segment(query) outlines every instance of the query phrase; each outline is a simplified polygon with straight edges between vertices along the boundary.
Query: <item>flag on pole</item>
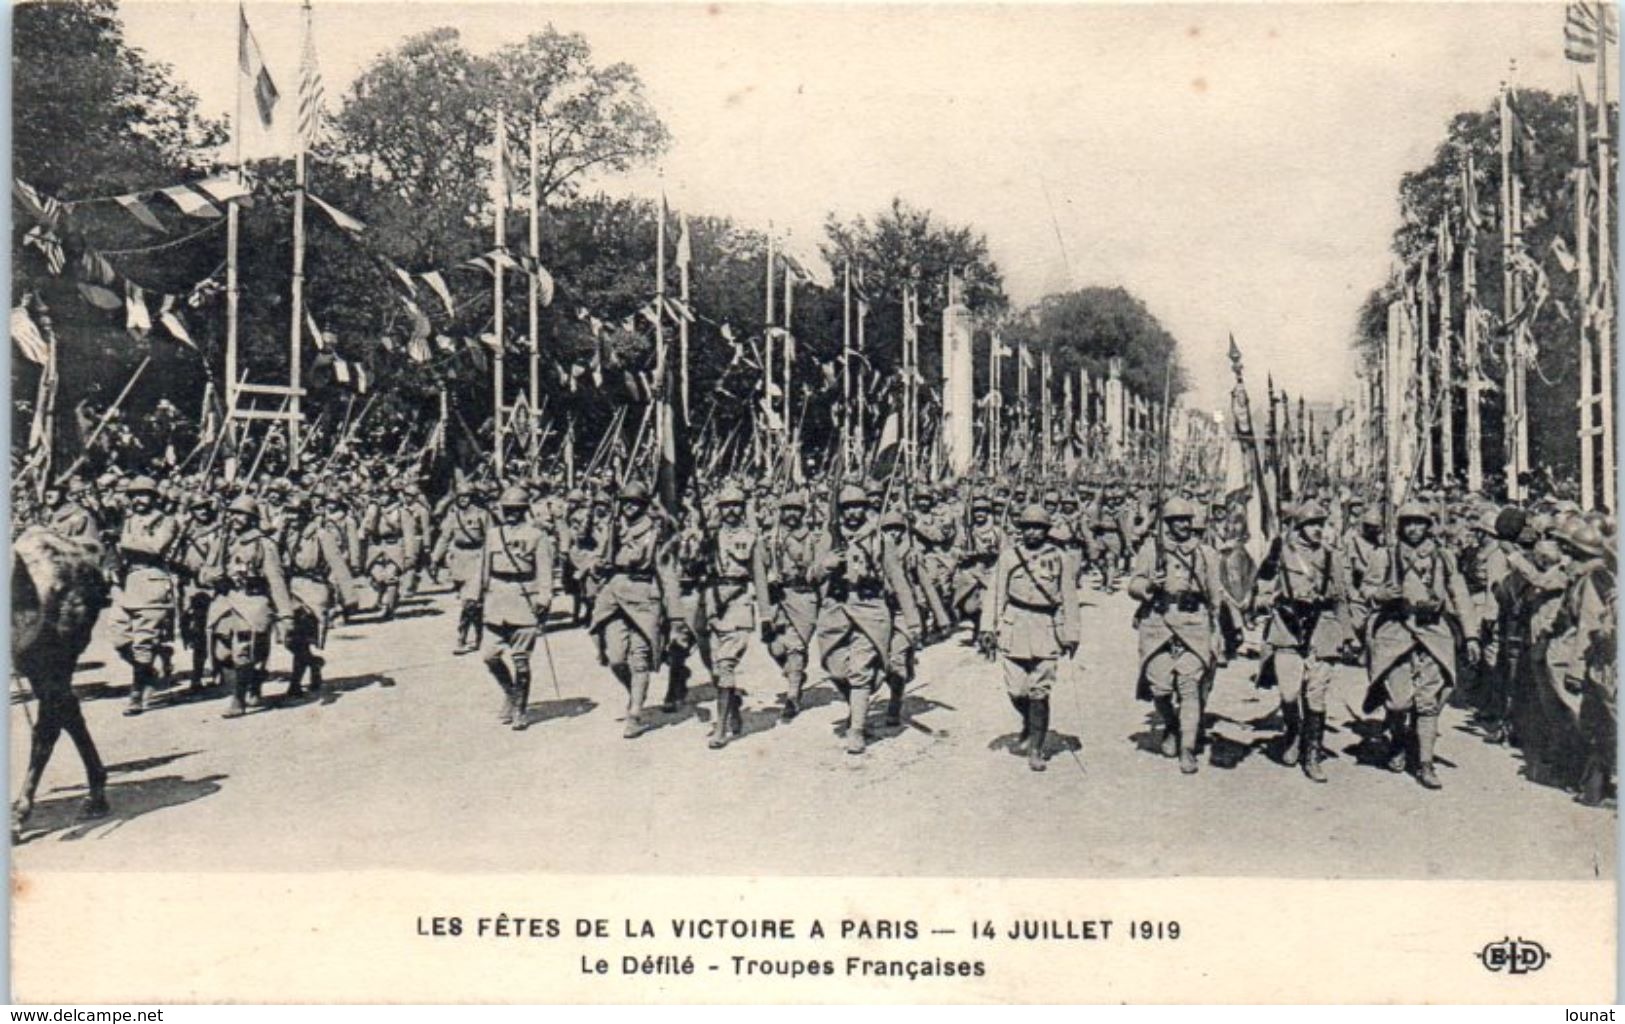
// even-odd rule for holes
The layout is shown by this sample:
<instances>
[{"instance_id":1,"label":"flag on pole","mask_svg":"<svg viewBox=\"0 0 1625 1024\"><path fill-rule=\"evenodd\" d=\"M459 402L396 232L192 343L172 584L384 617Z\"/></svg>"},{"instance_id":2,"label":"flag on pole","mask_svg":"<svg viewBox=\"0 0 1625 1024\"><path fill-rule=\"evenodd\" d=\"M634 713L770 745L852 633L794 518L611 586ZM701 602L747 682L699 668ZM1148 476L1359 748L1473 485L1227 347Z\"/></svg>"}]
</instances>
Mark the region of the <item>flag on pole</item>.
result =
<instances>
[{"instance_id":1,"label":"flag on pole","mask_svg":"<svg viewBox=\"0 0 1625 1024\"><path fill-rule=\"evenodd\" d=\"M692 252L688 221L685 214L680 220L680 231L676 249L675 264L680 271L687 272L692 260Z\"/></svg>"},{"instance_id":2,"label":"flag on pole","mask_svg":"<svg viewBox=\"0 0 1625 1024\"><path fill-rule=\"evenodd\" d=\"M307 192L307 198L331 218L335 225L346 231L357 234L364 232L366 228L364 223L331 205L317 196Z\"/></svg>"},{"instance_id":3,"label":"flag on pole","mask_svg":"<svg viewBox=\"0 0 1625 1024\"><path fill-rule=\"evenodd\" d=\"M12 308L10 316L10 333L19 350L30 361L40 365L46 365L49 357L49 346L25 306L19 305Z\"/></svg>"},{"instance_id":4,"label":"flag on pole","mask_svg":"<svg viewBox=\"0 0 1625 1024\"><path fill-rule=\"evenodd\" d=\"M1475 177L1475 169L1472 155L1469 153L1465 162L1461 169L1461 189L1464 218L1470 232L1476 232L1482 221L1477 195Z\"/></svg>"},{"instance_id":5,"label":"flag on pole","mask_svg":"<svg viewBox=\"0 0 1625 1024\"><path fill-rule=\"evenodd\" d=\"M1617 42L1617 23L1612 3L1571 2L1567 5L1564 30L1564 54L1568 60L1578 63L1594 63L1597 59L1600 33L1610 43Z\"/></svg>"},{"instance_id":6,"label":"flag on pole","mask_svg":"<svg viewBox=\"0 0 1625 1024\"><path fill-rule=\"evenodd\" d=\"M145 300L143 289L131 282L125 282L126 328L133 333L144 334L151 330L152 324Z\"/></svg>"},{"instance_id":7,"label":"flag on pole","mask_svg":"<svg viewBox=\"0 0 1625 1024\"><path fill-rule=\"evenodd\" d=\"M267 68L258 44L247 22L245 9L239 5L239 72L246 80L254 99L259 118L263 127L270 128L273 122L274 109L279 98L279 94Z\"/></svg>"},{"instance_id":8,"label":"flag on pole","mask_svg":"<svg viewBox=\"0 0 1625 1024\"><path fill-rule=\"evenodd\" d=\"M304 36L300 72L299 111L298 132L303 147L308 150L315 145L320 127L324 94L323 82L317 61L312 22L312 13L307 5L304 14Z\"/></svg>"}]
</instances>

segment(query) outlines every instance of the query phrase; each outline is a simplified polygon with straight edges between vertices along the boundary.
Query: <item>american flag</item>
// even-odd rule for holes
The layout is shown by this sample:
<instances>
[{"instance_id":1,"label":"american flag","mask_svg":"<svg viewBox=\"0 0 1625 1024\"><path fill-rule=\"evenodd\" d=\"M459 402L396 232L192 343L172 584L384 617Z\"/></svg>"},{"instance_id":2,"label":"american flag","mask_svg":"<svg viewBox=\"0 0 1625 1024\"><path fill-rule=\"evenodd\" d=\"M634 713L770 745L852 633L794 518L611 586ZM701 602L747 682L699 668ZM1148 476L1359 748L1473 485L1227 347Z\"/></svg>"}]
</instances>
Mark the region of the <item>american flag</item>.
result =
<instances>
[{"instance_id":1,"label":"american flag","mask_svg":"<svg viewBox=\"0 0 1625 1024\"><path fill-rule=\"evenodd\" d=\"M300 75L298 132L304 149L311 149L315 144L320 127L324 89L315 49L311 10L308 2L304 9L304 28Z\"/></svg>"},{"instance_id":2,"label":"american flag","mask_svg":"<svg viewBox=\"0 0 1625 1024\"><path fill-rule=\"evenodd\" d=\"M1604 2L1590 3L1581 1L1567 4L1564 34L1564 48L1567 59L1579 63L1592 63L1596 62L1599 46L1599 24L1609 43L1617 42L1617 23L1613 4Z\"/></svg>"}]
</instances>

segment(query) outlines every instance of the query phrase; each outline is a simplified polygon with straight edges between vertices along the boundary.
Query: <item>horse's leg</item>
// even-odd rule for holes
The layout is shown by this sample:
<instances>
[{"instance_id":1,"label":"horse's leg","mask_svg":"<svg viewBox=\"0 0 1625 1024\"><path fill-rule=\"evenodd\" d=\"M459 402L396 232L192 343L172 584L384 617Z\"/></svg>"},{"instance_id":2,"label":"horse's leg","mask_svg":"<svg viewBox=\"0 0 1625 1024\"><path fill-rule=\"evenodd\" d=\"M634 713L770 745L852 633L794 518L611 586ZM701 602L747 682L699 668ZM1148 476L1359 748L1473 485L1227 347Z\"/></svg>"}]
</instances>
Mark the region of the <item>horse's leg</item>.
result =
<instances>
[{"instance_id":1,"label":"horse's leg","mask_svg":"<svg viewBox=\"0 0 1625 1024\"><path fill-rule=\"evenodd\" d=\"M82 820L102 817L110 811L105 794L107 772L89 730L77 697L70 696L63 712L63 726L72 740L80 756L86 771L88 794L79 816Z\"/></svg>"},{"instance_id":2,"label":"horse's leg","mask_svg":"<svg viewBox=\"0 0 1625 1024\"><path fill-rule=\"evenodd\" d=\"M12 828L14 836L31 815L38 786L62 729L62 718L59 698L47 696L45 688L35 690L40 696L38 703L39 716L32 731L30 753L22 793L13 807Z\"/></svg>"}]
</instances>

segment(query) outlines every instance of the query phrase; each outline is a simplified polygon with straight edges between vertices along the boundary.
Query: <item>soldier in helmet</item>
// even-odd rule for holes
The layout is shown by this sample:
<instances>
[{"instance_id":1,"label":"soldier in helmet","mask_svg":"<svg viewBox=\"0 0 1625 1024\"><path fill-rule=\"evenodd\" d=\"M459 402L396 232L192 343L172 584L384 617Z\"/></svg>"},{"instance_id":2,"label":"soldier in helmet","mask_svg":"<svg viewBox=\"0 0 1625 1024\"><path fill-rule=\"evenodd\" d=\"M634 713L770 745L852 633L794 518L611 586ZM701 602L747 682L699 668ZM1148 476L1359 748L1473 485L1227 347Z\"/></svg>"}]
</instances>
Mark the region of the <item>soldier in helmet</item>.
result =
<instances>
[{"instance_id":1,"label":"soldier in helmet","mask_svg":"<svg viewBox=\"0 0 1625 1024\"><path fill-rule=\"evenodd\" d=\"M1068 557L1051 539L1052 519L1041 505L1028 505L1016 518L1020 540L1003 548L990 575L988 597L982 608L979 639L984 655L1001 663L1008 697L1023 721L1015 752L1027 755L1029 768L1037 773L1046 770L1046 743L1050 718L1050 697L1060 657L1075 657L1080 641L1080 623L1074 573Z\"/></svg>"},{"instance_id":2,"label":"soldier in helmet","mask_svg":"<svg viewBox=\"0 0 1625 1024\"><path fill-rule=\"evenodd\" d=\"M486 667L504 693L505 701L500 720L520 732L527 727L531 679L530 656L545 624L552 598L553 554L551 537L528 521L530 499L522 487L509 485L498 498L498 520L488 527L479 565L479 589L488 642L482 656Z\"/></svg>"},{"instance_id":3,"label":"soldier in helmet","mask_svg":"<svg viewBox=\"0 0 1625 1024\"><path fill-rule=\"evenodd\" d=\"M1433 764L1439 714L1457 677L1455 623L1466 637L1467 655L1472 662L1480 657L1476 615L1454 557L1432 538L1433 512L1419 502L1409 502L1398 510L1398 544L1378 550L1368 567L1362 593L1374 609L1368 628L1368 667L1370 686L1364 707L1368 711L1385 706L1391 747L1388 769L1398 772L1412 765L1419 783L1430 789L1441 788Z\"/></svg>"},{"instance_id":4,"label":"soldier in helmet","mask_svg":"<svg viewBox=\"0 0 1625 1024\"><path fill-rule=\"evenodd\" d=\"M880 516L879 525L884 544L902 570L902 577L907 581L912 601L916 609L926 610L938 605L923 578L923 554L910 530L908 519L901 511L893 510ZM915 671L915 650L913 642L903 631L894 629L892 633L892 648L887 662L886 681L889 695L884 721L889 727L901 724L903 702L907 685L913 680ZM899 610L899 601L895 597L891 601L894 619ZM933 612L932 621L939 621Z\"/></svg>"},{"instance_id":5,"label":"soldier in helmet","mask_svg":"<svg viewBox=\"0 0 1625 1024\"><path fill-rule=\"evenodd\" d=\"M597 571L602 583L593 606L590 629L598 638L602 659L629 694L624 734L632 739L644 732L643 713L651 673L662 663L667 621L676 617L676 584L671 574L669 559L663 556L661 530L649 511L649 489L639 481L628 481L619 492L617 517Z\"/></svg>"},{"instance_id":6,"label":"soldier in helmet","mask_svg":"<svg viewBox=\"0 0 1625 1024\"><path fill-rule=\"evenodd\" d=\"M190 688L200 690L205 682L204 668L208 660L209 642L207 623L208 612L213 596L213 588L201 582L205 570L222 565L226 531L219 519L216 500L208 494L196 494L188 502L188 519L183 525L174 558L178 584L182 587L177 632L182 644L192 652Z\"/></svg>"},{"instance_id":7,"label":"soldier in helmet","mask_svg":"<svg viewBox=\"0 0 1625 1024\"><path fill-rule=\"evenodd\" d=\"M572 491L568 500L569 506L560 544L565 562L563 580L566 591L572 599L572 621L579 626L589 622L600 584L598 570L608 538L608 532L595 516L594 506L584 491Z\"/></svg>"},{"instance_id":8,"label":"soldier in helmet","mask_svg":"<svg viewBox=\"0 0 1625 1024\"><path fill-rule=\"evenodd\" d=\"M1284 765L1301 764L1304 775L1316 782L1327 781L1320 765L1327 699L1343 634L1338 616L1346 573L1338 553L1323 541L1327 510L1312 500L1299 505L1289 532L1274 545L1258 571L1255 604L1271 612L1263 637L1267 652L1258 681L1261 688L1273 681L1279 688L1285 731L1278 744L1277 755Z\"/></svg>"},{"instance_id":9,"label":"soldier in helmet","mask_svg":"<svg viewBox=\"0 0 1625 1024\"><path fill-rule=\"evenodd\" d=\"M246 708L259 706L264 669L269 658L273 627L290 623L293 607L275 542L260 529L260 509L254 498L244 495L234 499L228 508L231 532L222 550L222 564L199 578L206 585L219 584L207 616L215 659L232 694L224 718L243 716Z\"/></svg>"},{"instance_id":10,"label":"soldier in helmet","mask_svg":"<svg viewBox=\"0 0 1625 1024\"><path fill-rule=\"evenodd\" d=\"M284 544L289 572L289 591L294 603L292 622L286 636L286 645L293 656L287 698L296 699L303 695L303 679L308 670L311 693L319 692L323 684L322 669L325 663L322 653L334 611L335 589L340 601L353 585L345 554L343 537L335 526L318 512L317 501L302 492L289 500Z\"/></svg>"},{"instance_id":11,"label":"soldier in helmet","mask_svg":"<svg viewBox=\"0 0 1625 1024\"><path fill-rule=\"evenodd\" d=\"M846 484L838 490L836 522L829 524L830 535L821 542L821 554L817 566L823 589L817 630L823 665L849 703L847 752L861 755L866 747L865 720L869 699L889 669L893 649L892 634L895 627L891 601L896 602L905 638L912 643L920 636L920 617L902 570L888 546L883 543L873 519L873 501L861 486Z\"/></svg>"},{"instance_id":12,"label":"soldier in helmet","mask_svg":"<svg viewBox=\"0 0 1625 1024\"><path fill-rule=\"evenodd\" d=\"M379 612L382 622L392 619L398 606L405 577L415 560L419 545L416 530L416 518L385 486L368 507L362 521L362 533L367 545L367 571L379 589Z\"/></svg>"},{"instance_id":13,"label":"soldier in helmet","mask_svg":"<svg viewBox=\"0 0 1625 1024\"><path fill-rule=\"evenodd\" d=\"M130 483L129 508L120 532L118 550L125 573L114 607L112 630L116 650L132 667L132 682L126 715L140 715L145 708L148 689L158 682L154 663L158 647L176 604L176 595L171 562L181 529L171 516L155 507L158 489L153 478L142 475Z\"/></svg>"},{"instance_id":14,"label":"soldier in helmet","mask_svg":"<svg viewBox=\"0 0 1625 1024\"><path fill-rule=\"evenodd\" d=\"M741 696L736 668L746 651L750 634L760 622L764 639L771 634L767 579L761 541L755 531L745 523L745 495L737 486L725 485L716 497L721 524L716 534L710 584L705 596L712 672L717 688L716 716L708 743L711 749L722 749L741 729Z\"/></svg>"},{"instance_id":15,"label":"soldier in helmet","mask_svg":"<svg viewBox=\"0 0 1625 1024\"><path fill-rule=\"evenodd\" d=\"M433 565L445 568L457 590L459 601L459 615L456 646L453 653L459 655L479 649L483 621L480 603L480 566L491 522L488 513L475 503L475 493L467 483L458 483L453 504L445 514L430 560Z\"/></svg>"},{"instance_id":16,"label":"soldier in helmet","mask_svg":"<svg viewBox=\"0 0 1625 1024\"><path fill-rule=\"evenodd\" d=\"M65 498L61 489L48 489L46 495L47 516L46 527L66 538L101 544L101 523L92 507L90 482L86 477L76 475L68 479Z\"/></svg>"},{"instance_id":17,"label":"soldier in helmet","mask_svg":"<svg viewBox=\"0 0 1625 1024\"><path fill-rule=\"evenodd\" d=\"M918 577L924 602L922 607L930 611L933 620L931 630L933 636L945 636L953 630L955 623L947 604L952 585L952 576L956 560L953 552L957 539L957 529L953 518L938 512L934 495L929 488L921 487L914 496L914 508L910 524L910 544L918 551Z\"/></svg>"},{"instance_id":18,"label":"soldier in helmet","mask_svg":"<svg viewBox=\"0 0 1625 1024\"><path fill-rule=\"evenodd\" d=\"M1164 726L1162 745L1163 756L1178 757L1182 774L1195 774L1203 711L1217 656L1217 614L1222 598L1217 561L1191 532L1196 509L1187 499L1173 498L1163 507L1161 528L1143 543L1136 555L1128 590L1140 604L1136 613L1141 663L1136 696L1154 703Z\"/></svg>"},{"instance_id":19,"label":"soldier in helmet","mask_svg":"<svg viewBox=\"0 0 1625 1024\"><path fill-rule=\"evenodd\" d=\"M984 496L978 495L971 499L970 525L963 545L960 550L954 578L953 611L962 619L968 619L975 629L979 627L988 575L1004 543L1003 533L994 519L992 503Z\"/></svg>"},{"instance_id":20,"label":"soldier in helmet","mask_svg":"<svg viewBox=\"0 0 1625 1024\"><path fill-rule=\"evenodd\" d=\"M806 678L807 658L819 612L817 565L819 538L806 522L807 496L801 491L790 491L779 503L779 523L766 540L765 558L771 609L766 632L767 651L785 674L787 688L781 719L792 721L799 713Z\"/></svg>"}]
</instances>

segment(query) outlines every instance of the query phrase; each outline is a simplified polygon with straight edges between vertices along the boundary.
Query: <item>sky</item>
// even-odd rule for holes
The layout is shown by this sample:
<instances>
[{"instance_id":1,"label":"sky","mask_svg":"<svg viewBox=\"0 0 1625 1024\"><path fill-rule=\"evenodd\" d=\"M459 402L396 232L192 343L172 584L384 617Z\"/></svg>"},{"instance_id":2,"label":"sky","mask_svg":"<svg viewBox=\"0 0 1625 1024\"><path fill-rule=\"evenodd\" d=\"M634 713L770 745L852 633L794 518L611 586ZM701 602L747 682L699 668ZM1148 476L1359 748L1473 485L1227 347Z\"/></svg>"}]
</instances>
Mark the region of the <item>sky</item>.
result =
<instances>
[{"instance_id":1,"label":"sky","mask_svg":"<svg viewBox=\"0 0 1625 1024\"><path fill-rule=\"evenodd\" d=\"M1354 362L1349 345L1360 300L1389 275L1399 176L1430 161L1453 112L1489 106L1515 60L1517 84L1554 90L1573 88L1575 67L1562 60L1563 3L1077 4L608 4L314 0L316 47L331 107L366 66L414 33L452 24L472 51L486 53L551 24L586 36L597 62L635 65L674 142L659 166L596 183L611 194L667 192L674 208L783 232L810 251L828 211L843 217L879 212L894 195L984 233L1017 304L1081 286L1122 286L1138 296L1179 341L1199 408L1220 407L1232 381L1225 353L1231 332L1244 352L1250 386L1268 372L1291 393L1326 401L1352 394ZM227 116L235 106L236 9L226 0L124 0L127 40L173 67L211 116ZM287 2L247 2L246 14L284 98L277 116L289 126L297 98L300 6Z\"/></svg>"}]
</instances>

